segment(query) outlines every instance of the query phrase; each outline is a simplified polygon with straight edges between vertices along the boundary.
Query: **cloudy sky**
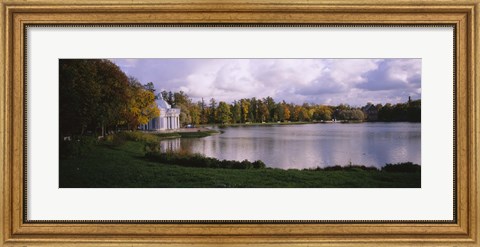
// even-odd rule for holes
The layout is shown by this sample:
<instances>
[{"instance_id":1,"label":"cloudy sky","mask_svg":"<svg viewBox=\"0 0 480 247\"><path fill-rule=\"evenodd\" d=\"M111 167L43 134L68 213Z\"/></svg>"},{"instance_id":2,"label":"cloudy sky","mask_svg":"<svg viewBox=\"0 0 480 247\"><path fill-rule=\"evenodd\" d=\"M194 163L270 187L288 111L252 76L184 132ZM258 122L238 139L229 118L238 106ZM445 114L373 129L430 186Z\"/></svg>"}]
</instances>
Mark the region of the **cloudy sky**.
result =
<instances>
[{"instance_id":1,"label":"cloudy sky","mask_svg":"<svg viewBox=\"0 0 480 247\"><path fill-rule=\"evenodd\" d=\"M256 97L260 98L271 96L277 101L284 101L300 104L305 102L336 105L342 103L358 106L364 105L368 102L377 103L395 103L408 101L408 96L418 100L421 96L421 59L110 59L116 64L129 76L137 77L141 83L153 82L157 90L177 91L182 90L196 101L203 97L206 101L213 97L220 101L231 102L236 99Z\"/></svg>"}]
</instances>

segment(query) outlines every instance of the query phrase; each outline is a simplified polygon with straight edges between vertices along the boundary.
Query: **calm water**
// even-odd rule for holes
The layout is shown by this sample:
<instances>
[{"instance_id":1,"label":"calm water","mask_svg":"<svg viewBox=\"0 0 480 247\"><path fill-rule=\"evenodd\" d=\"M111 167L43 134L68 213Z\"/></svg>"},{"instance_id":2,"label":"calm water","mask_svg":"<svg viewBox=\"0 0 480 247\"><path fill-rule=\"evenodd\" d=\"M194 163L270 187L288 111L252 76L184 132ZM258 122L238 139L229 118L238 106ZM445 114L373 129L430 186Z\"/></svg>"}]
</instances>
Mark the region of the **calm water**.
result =
<instances>
[{"instance_id":1,"label":"calm water","mask_svg":"<svg viewBox=\"0 0 480 247\"><path fill-rule=\"evenodd\" d=\"M300 168L321 167L337 165L359 164L361 165L381 167L387 163L410 162L421 164L421 123L362 123L358 124L316 124L232 127L222 128L223 134L202 138L162 140L162 146L166 149L184 149L220 159L235 160L263 160L269 167L286 168Z\"/></svg>"}]
</instances>

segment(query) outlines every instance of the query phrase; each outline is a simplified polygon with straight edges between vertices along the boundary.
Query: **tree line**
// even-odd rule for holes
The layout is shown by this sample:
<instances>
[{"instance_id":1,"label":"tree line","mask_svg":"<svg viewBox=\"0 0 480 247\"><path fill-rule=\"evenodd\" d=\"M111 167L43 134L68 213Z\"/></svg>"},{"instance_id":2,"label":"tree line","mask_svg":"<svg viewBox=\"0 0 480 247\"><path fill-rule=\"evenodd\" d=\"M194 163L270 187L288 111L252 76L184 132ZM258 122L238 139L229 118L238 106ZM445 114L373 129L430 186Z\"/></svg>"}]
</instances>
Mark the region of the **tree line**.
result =
<instances>
[{"instance_id":1,"label":"tree line","mask_svg":"<svg viewBox=\"0 0 480 247\"><path fill-rule=\"evenodd\" d=\"M203 99L195 103L187 94L182 91L176 92L166 91L162 91L161 95L171 106L182 109L180 119L182 125L191 124L195 125L202 124L231 124L254 123L281 122L303 122L326 121L386 121L388 122L397 121L421 122L421 100L409 100L404 103L392 104L390 103L373 105L369 103L363 107L356 107L346 104L334 105L328 105L305 103L300 105L283 101L277 102L271 97L267 97L258 99L256 97L239 99L229 103L212 98L207 102ZM376 118L370 118L372 113L372 108Z\"/></svg>"}]
</instances>

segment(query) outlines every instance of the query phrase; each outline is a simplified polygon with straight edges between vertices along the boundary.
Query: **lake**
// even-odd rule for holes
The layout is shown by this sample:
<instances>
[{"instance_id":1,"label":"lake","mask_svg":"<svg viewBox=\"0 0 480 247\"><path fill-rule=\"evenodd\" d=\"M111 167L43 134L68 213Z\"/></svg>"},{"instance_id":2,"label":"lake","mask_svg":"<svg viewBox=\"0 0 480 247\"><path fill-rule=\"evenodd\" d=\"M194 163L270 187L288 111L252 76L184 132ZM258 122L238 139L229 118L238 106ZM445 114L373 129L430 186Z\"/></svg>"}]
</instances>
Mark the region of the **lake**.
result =
<instances>
[{"instance_id":1,"label":"lake","mask_svg":"<svg viewBox=\"0 0 480 247\"><path fill-rule=\"evenodd\" d=\"M361 123L343 124L339 123L317 124L285 125L243 126L220 128L224 133L203 138L193 138L173 139L162 141L161 145L163 149L172 150L181 149L219 159L234 160L242 161L246 159L251 161L262 160L267 166L285 169L294 168L298 169L339 165L344 166L350 164L381 167L388 163L411 162L421 165L421 123L401 123Z\"/></svg>"}]
</instances>

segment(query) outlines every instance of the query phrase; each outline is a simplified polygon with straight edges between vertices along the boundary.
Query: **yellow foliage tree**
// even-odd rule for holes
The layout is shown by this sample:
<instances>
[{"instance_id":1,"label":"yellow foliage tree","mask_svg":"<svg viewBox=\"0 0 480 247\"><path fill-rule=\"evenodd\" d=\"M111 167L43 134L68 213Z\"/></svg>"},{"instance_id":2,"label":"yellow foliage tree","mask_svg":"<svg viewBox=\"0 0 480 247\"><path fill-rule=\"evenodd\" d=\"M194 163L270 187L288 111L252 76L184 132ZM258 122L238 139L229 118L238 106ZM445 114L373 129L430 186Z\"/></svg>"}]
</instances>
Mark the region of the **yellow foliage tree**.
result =
<instances>
[{"instance_id":1,"label":"yellow foliage tree","mask_svg":"<svg viewBox=\"0 0 480 247\"><path fill-rule=\"evenodd\" d=\"M284 117L285 121L289 120L291 116L290 110L289 109L287 105L285 104L283 105L284 109Z\"/></svg>"},{"instance_id":2,"label":"yellow foliage tree","mask_svg":"<svg viewBox=\"0 0 480 247\"><path fill-rule=\"evenodd\" d=\"M130 129L135 129L138 125L147 124L151 119L159 116L160 112L155 102L155 96L153 92L144 88L135 78L130 78L130 99L127 106L126 113L126 118Z\"/></svg>"}]
</instances>

